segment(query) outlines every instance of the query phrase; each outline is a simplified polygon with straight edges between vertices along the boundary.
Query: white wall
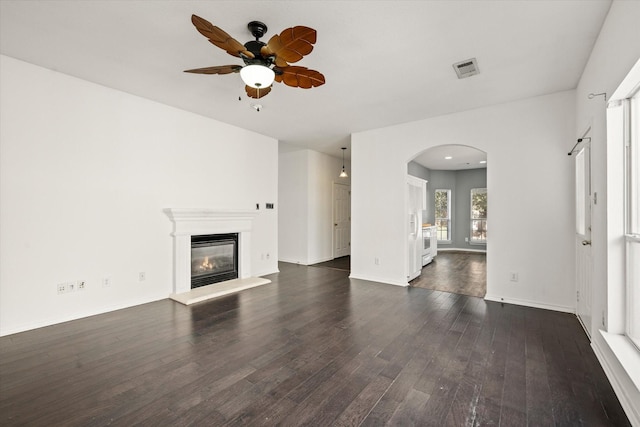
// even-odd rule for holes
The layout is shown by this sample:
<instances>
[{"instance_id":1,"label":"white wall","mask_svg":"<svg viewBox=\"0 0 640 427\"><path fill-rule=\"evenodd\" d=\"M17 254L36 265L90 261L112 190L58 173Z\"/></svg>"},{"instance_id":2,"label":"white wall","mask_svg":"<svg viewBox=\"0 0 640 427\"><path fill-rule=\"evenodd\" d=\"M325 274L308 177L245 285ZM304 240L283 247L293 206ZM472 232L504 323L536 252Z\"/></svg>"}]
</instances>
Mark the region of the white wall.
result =
<instances>
[{"instance_id":1,"label":"white wall","mask_svg":"<svg viewBox=\"0 0 640 427\"><path fill-rule=\"evenodd\" d=\"M279 156L278 195L279 196L278 237L279 260L287 262L306 264L308 257L308 237L307 233L308 225L308 178L307 174L308 156L308 150L300 149L289 149L285 151L281 149ZM287 145L280 143L280 148Z\"/></svg>"},{"instance_id":2,"label":"white wall","mask_svg":"<svg viewBox=\"0 0 640 427\"><path fill-rule=\"evenodd\" d=\"M308 265L333 259L333 182L350 184L350 178L338 178L342 165L342 159L307 149L299 149L280 142L279 169L279 197L281 205L279 212L279 252L281 261ZM350 173L350 164L345 161L346 170Z\"/></svg>"},{"instance_id":3,"label":"white wall","mask_svg":"<svg viewBox=\"0 0 640 427\"><path fill-rule=\"evenodd\" d=\"M567 156L566 143L574 139L574 91L569 91L360 133L352 135L352 169L352 244L351 277L396 284L406 284L405 270L404 201L403 185L408 161L430 147L445 144L473 145L488 154L487 187L490 194L489 207L491 218L487 249L487 298L566 311L574 311L573 184L573 164ZM519 273L519 283L509 282L510 272ZM375 265L374 258L380 259L380 265Z\"/></svg>"},{"instance_id":4,"label":"white wall","mask_svg":"<svg viewBox=\"0 0 640 427\"><path fill-rule=\"evenodd\" d=\"M622 250L619 239L608 239L608 228L621 223L623 214L619 200L609 200L608 188L621 189L622 182L611 182L607 180L608 166L611 173L622 170L618 159L607 159L606 126L606 105L602 96L589 100L587 94L605 92L610 96L620 83L640 56L640 2L624 1L614 1L581 78L576 91L576 135L580 135L591 125L592 163L592 190L598 194L598 203L592 207L592 254L594 258L592 288L592 333L593 345L629 417L640 423L640 393L630 380L598 331L622 320L618 318L622 312L615 307L609 307L608 283L621 273L621 268L607 269L607 261ZM602 324L603 315L606 325ZM571 144L566 144L568 150Z\"/></svg>"},{"instance_id":5,"label":"white wall","mask_svg":"<svg viewBox=\"0 0 640 427\"><path fill-rule=\"evenodd\" d=\"M3 335L167 297L172 290L172 224L163 212L164 208L202 208L253 209L256 203L277 202L277 140L3 56L1 60L0 173L0 331ZM256 219L252 240L252 273L261 275L277 271L277 212L262 210ZM86 290L57 295L56 284L85 279ZM111 288L101 287L104 277L112 278ZM146 272L145 282L138 282L138 272ZM273 254L269 261L261 259L261 253Z\"/></svg>"}]
</instances>

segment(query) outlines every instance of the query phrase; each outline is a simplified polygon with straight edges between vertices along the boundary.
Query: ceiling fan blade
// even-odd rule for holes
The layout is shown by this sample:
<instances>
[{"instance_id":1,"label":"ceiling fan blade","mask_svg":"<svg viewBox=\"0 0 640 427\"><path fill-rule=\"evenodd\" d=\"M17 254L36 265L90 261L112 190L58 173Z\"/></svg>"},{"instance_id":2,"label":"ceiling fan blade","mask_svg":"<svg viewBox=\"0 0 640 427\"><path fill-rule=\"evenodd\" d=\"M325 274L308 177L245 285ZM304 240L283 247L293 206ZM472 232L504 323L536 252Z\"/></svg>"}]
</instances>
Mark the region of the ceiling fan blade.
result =
<instances>
[{"instance_id":1,"label":"ceiling fan blade","mask_svg":"<svg viewBox=\"0 0 640 427\"><path fill-rule=\"evenodd\" d=\"M232 73L239 72L242 66L238 65L224 65L222 66L216 66L194 69L186 70L183 72L202 74L227 74Z\"/></svg>"},{"instance_id":2,"label":"ceiling fan blade","mask_svg":"<svg viewBox=\"0 0 640 427\"><path fill-rule=\"evenodd\" d=\"M286 66L282 61L293 63L297 62L312 51L317 38L317 31L311 28L303 26L296 26L291 28L287 28L278 35L274 35L261 50L262 57L276 56L276 65L283 67Z\"/></svg>"},{"instance_id":3,"label":"ceiling fan blade","mask_svg":"<svg viewBox=\"0 0 640 427\"><path fill-rule=\"evenodd\" d=\"M270 92L272 88L271 86L264 88L257 89L246 85L245 90L248 96L255 99L259 99L265 96Z\"/></svg>"},{"instance_id":4,"label":"ceiling fan blade","mask_svg":"<svg viewBox=\"0 0 640 427\"><path fill-rule=\"evenodd\" d=\"M241 52L245 57L254 58L254 55L249 51L240 43L223 30L216 26L215 26L208 21L196 15L192 15L192 22L198 31L203 35L208 38L211 43L226 51L231 55L238 57L241 57Z\"/></svg>"},{"instance_id":5,"label":"ceiling fan blade","mask_svg":"<svg viewBox=\"0 0 640 427\"><path fill-rule=\"evenodd\" d=\"M317 71L309 69L305 67L295 66L291 66L280 69L281 74L277 73L276 72L275 81L280 82L292 87L298 87L306 89L323 85L325 83L325 79L324 75Z\"/></svg>"}]
</instances>

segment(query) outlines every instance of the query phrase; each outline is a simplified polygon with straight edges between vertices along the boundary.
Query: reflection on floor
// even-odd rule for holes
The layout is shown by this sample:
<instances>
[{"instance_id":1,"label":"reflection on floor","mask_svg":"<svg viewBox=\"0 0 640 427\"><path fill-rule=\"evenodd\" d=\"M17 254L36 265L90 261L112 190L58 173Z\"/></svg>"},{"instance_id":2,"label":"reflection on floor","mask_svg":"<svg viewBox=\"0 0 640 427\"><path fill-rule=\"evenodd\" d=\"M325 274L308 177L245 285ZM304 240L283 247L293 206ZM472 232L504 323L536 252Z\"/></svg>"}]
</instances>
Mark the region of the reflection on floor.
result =
<instances>
[{"instance_id":1,"label":"reflection on floor","mask_svg":"<svg viewBox=\"0 0 640 427\"><path fill-rule=\"evenodd\" d=\"M442 291L465 295L480 297L484 297L486 293L486 254L474 252L439 251L433 262L423 267L421 275L417 278L410 282L410 286L422 288Z\"/></svg>"},{"instance_id":2,"label":"reflection on floor","mask_svg":"<svg viewBox=\"0 0 640 427\"><path fill-rule=\"evenodd\" d=\"M326 268L316 268L280 262L278 273L265 276L273 283L188 306L166 299L0 338L0 425L15 426L270 426L625 426L630 424L575 315L483 300L479 298L418 288L406 288L348 278L348 272Z\"/></svg>"}]
</instances>

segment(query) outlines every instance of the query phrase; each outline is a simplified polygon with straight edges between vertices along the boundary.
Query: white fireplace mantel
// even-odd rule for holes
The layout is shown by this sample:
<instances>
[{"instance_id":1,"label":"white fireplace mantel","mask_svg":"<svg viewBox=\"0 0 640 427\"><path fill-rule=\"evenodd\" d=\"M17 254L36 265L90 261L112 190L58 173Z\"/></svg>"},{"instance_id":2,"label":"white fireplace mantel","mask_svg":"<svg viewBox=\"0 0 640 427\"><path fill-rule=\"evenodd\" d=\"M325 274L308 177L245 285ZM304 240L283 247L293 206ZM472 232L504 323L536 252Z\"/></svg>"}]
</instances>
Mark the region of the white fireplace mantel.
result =
<instances>
[{"instance_id":1,"label":"white fireplace mantel","mask_svg":"<svg viewBox=\"0 0 640 427\"><path fill-rule=\"evenodd\" d=\"M253 210L236 210L173 208L163 210L175 226L172 234L174 238L174 294L191 291L191 236L228 233L238 233L239 279L251 278L251 254L250 245L253 222L258 212Z\"/></svg>"}]
</instances>

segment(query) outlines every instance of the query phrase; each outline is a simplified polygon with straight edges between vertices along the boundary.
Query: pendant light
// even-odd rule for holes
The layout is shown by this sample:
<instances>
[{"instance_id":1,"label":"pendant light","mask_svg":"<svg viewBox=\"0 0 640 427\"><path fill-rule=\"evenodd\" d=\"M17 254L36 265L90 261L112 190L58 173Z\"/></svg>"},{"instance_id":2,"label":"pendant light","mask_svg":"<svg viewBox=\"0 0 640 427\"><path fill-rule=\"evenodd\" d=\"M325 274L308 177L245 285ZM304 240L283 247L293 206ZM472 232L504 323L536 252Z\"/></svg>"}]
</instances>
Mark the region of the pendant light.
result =
<instances>
[{"instance_id":1,"label":"pendant light","mask_svg":"<svg viewBox=\"0 0 640 427\"><path fill-rule=\"evenodd\" d=\"M339 175L340 178L347 178L348 176L348 175L345 169L344 162L344 153L346 149L346 147L342 147L343 160L342 169Z\"/></svg>"}]
</instances>

